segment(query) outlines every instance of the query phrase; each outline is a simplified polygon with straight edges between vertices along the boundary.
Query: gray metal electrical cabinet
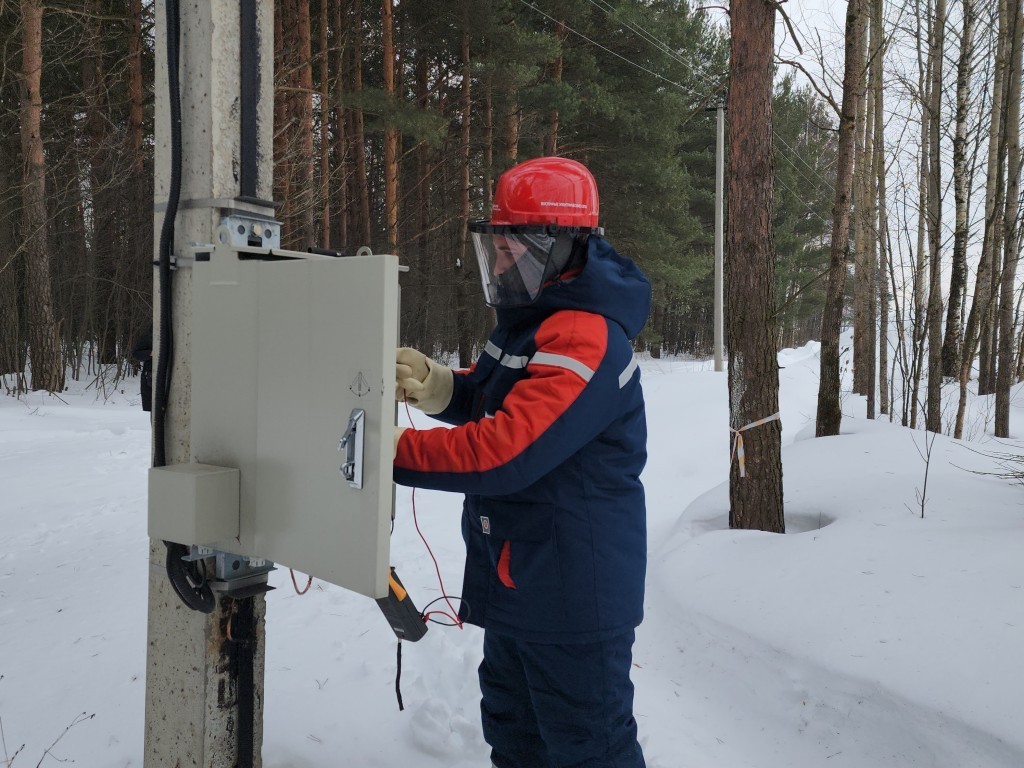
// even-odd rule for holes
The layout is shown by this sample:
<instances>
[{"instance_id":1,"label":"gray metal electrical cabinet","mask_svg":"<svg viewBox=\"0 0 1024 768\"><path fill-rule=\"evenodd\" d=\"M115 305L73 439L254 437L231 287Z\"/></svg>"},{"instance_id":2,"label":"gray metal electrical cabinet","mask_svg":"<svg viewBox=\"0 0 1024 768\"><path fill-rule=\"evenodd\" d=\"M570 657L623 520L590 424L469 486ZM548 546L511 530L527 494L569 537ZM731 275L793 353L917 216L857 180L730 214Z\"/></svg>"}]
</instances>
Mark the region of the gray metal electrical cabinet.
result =
<instances>
[{"instance_id":1,"label":"gray metal electrical cabinet","mask_svg":"<svg viewBox=\"0 0 1024 768\"><path fill-rule=\"evenodd\" d=\"M237 537L192 543L254 558L266 559L374 598L388 594L389 541L393 506L392 463L395 346L398 335L398 258L392 255L376 255L336 258L291 254L299 258L276 258L262 249L237 250L225 247L227 236L222 226L217 247L205 258L199 253L192 270L191 452L194 463L240 470Z\"/></svg>"}]
</instances>

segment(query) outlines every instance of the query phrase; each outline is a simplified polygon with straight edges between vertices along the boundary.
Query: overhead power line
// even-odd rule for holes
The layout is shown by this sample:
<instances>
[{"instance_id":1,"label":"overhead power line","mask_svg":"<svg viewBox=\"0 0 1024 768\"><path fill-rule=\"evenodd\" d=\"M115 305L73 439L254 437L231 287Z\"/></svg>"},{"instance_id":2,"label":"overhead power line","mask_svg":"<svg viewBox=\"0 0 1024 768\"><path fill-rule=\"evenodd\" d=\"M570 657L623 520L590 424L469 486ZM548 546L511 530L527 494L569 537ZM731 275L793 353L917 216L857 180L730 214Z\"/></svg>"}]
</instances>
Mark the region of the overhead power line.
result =
<instances>
[{"instance_id":1,"label":"overhead power line","mask_svg":"<svg viewBox=\"0 0 1024 768\"><path fill-rule=\"evenodd\" d=\"M701 96L691 89L658 73L595 41L564 22L553 17L528 0L519 0L525 5L571 33L640 70L674 86L691 96L699 102L707 99L708 95ZM716 83L683 58L666 43L642 27L617 20L625 27L655 47L661 52L687 68L695 76L711 86L713 94L720 90L720 84ZM818 171L799 155L782 137L775 133L774 137L789 153L780 153L802 180L815 187L819 184L829 185ZM814 216L826 224L830 223L817 213L812 206L778 177L775 181L784 188ZM605 0L587 0L614 21ZM816 178L816 180L807 177L793 161L789 155L800 157L801 161Z\"/></svg>"}]
</instances>

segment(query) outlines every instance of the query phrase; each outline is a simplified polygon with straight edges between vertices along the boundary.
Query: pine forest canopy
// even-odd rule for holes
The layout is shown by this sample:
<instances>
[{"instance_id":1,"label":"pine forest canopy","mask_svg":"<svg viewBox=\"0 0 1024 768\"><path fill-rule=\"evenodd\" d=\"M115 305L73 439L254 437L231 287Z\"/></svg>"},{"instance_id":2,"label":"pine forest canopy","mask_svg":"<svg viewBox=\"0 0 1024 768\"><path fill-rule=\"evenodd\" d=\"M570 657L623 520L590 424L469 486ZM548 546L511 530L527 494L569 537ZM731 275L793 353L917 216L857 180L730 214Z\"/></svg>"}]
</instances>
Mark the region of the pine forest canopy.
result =
<instances>
[{"instance_id":1,"label":"pine forest canopy","mask_svg":"<svg viewBox=\"0 0 1024 768\"><path fill-rule=\"evenodd\" d=\"M715 106L725 93L729 42L720 25L685 2L612 0L506 0L370 4L355 0L275 0L275 197L284 226L284 247L324 246L351 252L365 244L376 252L397 251L412 270L403 277L402 342L439 353L474 354L491 326L464 233L467 220L488 216L495 180L507 167L531 157L554 154L576 158L592 169L601 190L602 223L618 249L636 259L654 284L655 308L640 343L654 354L708 354L712 344ZM45 167L45 251L49 261L48 286L37 285L25 207L23 108L20 96L26 1L0 3L0 133L5 161L0 167L0 370L22 388L36 292L48 291L61 359L76 377L114 362L120 375L130 370L129 351L152 314L152 215L138 201L152 198L153 2L139 0L70 0L48 3L41 13L40 129ZM836 137L827 107L812 91L780 77L775 94L777 295L780 342L798 345L818 334L827 254Z\"/></svg>"}]
</instances>

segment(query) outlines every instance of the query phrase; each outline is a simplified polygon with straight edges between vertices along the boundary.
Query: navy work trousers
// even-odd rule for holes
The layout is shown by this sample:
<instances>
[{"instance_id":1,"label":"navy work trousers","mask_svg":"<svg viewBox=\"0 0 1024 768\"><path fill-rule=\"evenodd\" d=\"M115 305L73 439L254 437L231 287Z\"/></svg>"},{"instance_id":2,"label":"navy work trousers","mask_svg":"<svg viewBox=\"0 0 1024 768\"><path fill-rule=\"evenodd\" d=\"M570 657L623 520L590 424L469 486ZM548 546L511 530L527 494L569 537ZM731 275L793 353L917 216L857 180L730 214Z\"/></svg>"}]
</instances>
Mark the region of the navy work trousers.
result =
<instances>
[{"instance_id":1,"label":"navy work trousers","mask_svg":"<svg viewBox=\"0 0 1024 768\"><path fill-rule=\"evenodd\" d=\"M594 643L557 645L532 643L485 631L483 660L479 669L483 734L492 749L491 760L496 768L644 768L645 764L637 736L637 728L633 713L633 686L629 678L634 638L633 630L608 640Z\"/></svg>"}]
</instances>

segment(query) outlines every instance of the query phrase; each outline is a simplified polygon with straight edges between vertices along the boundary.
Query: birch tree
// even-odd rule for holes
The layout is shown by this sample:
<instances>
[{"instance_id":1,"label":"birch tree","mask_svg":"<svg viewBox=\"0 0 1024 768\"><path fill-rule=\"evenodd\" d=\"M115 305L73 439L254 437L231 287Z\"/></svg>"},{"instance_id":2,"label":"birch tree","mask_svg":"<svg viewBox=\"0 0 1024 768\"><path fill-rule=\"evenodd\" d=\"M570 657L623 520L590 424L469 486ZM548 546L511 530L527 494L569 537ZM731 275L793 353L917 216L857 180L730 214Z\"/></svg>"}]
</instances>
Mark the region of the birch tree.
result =
<instances>
[{"instance_id":1,"label":"birch tree","mask_svg":"<svg viewBox=\"0 0 1024 768\"><path fill-rule=\"evenodd\" d=\"M838 435L842 418L840 395L841 382L839 344L847 273L850 225L850 213L855 143L856 114L863 89L865 53L863 26L861 22L863 11L863 0L849 0L845 25L845 56L842 105L840 115L835 202L833 208L833 220L830 263L827 292L822 323L819 393L817 407L816 436Z\"/></svg>"},{"instance_id":2,"label":"birch tree","mask_svg":"<svg viewBox=\"0 0 1024 768\"><path fill-rule=\"evenodd\" d=\"M954 228L954 239L945 332L942 348L942 375L944 379L958 377L963 333L962 300L966 288L967 272L967 249L969 234L969 219L970 177L967 153L968 126L970 102L970 82L974 52L975 0L962 0L962 19L960 48L957 65L955 124L953 144L953 181L955 217Z\"/></svg>"},{"instance_id":3,"label":"birch tree","mask_svg":"<svg viewBox=\"0 0 1024 768\"><path fill-rule=\"evenodd\" d=\"M929 140L921 153L928 152L928 168L927 215L929 251L929 281L927 323L928 361L928 387L926 427L929 431L941 432L942 336L941 244L942 240L941 145L941 121L944 48L945 44L946 0L935 0L935 9L931 32L929 56L930 86L925 114L929 124Z\"/></svg>"},{"instance_id":4,"label":"birch tree","mask_svg":"<svg viewBox=\"0 0 1024 768\"><path fill-rule=\"evenodd\" d=\"M1002 201L1004 192L1003 179L1005 144L1005 133L1002 129L1007 53L1008 0L999 0L996 15L996 51L992 82L992 97L989 119L983 242L977 268L974 295L966 325L959 371L959 398L954 430L954 437L961 438L963 434L968 385L975 358L983 341L991 341L990 319L993 302L992 279L998 268L1001 237ZM991 393L988 360L990 355L985 351L979 362L978 394Z\"/></svg>"},{"instance_id":5,"label":"birch tree","mask_svg":"<svg viewBox=\"0 0 1024 768\"><path fill-rule=\"evenodd\" d=\"M1007 153L1007 187L1003 226L1004 255L1000 286L998 325L999 340L996 387L995 432L996 437L1009 437L1010 390L1015 381L1016 366L1014 362L1016 278L1018 268L1020 243L1018 235L1021 180L1021 158L1020 131L1022 75L1022 44L1024 40L1024 23L1021 0L1009 0L1008 8L1012 22L1006 91L1005 129Z\"/></svg>"}]
</instances>

